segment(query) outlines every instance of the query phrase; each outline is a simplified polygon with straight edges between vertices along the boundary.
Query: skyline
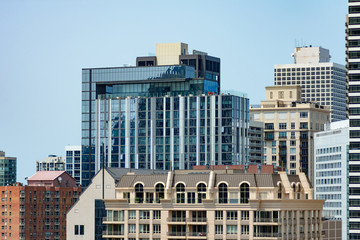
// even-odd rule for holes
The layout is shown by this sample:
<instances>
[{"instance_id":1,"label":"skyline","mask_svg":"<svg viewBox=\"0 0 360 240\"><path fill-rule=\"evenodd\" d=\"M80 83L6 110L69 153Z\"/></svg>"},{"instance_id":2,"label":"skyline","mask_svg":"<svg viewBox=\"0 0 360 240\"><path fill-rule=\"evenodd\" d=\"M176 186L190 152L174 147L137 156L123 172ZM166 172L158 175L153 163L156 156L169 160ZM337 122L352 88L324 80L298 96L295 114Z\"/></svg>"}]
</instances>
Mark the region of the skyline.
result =
<instances>
[{"instance_id":1,"label":"skyline","mask_svg":"<svg viewBox=\"0 0 360 240\"><path fill-rule=\"evenodd\" d=\"M0 41L0 68L2 93L0 98L2 113L0 150L5 151L7 156L18 157L18 170L17 179L22 182L25 176L29 177L35 173L35 160L43 160L50 154L64 155L66 145L80 145L81 137L81 69L91 67L114 67L129 64L134 66L136 57L155 53L155 43L182 42L189 44L189 50L194 49L207 52L212 56L221 58L222 90L232 89L247 93L251 104L257 104L265 98L265 86L273 86L273 65L278 64L294 63L291 54L297 44L319 46L329 49L333 62L345 64L345 19L347 11L347 3L321 0L314 2L306 0L299 3L290 2L285 0L273 2L262 1L248 2L228 1L226 5L213 1L185 2L180 6L163 1L140 3L144 6L140 8L136 3L121 3L113 1L101 2L92 1L66 2L54 1L50 2L40 1L22 2L18 1L0 2L0 32L3 37Z\"/></svg>"}]
</instances>

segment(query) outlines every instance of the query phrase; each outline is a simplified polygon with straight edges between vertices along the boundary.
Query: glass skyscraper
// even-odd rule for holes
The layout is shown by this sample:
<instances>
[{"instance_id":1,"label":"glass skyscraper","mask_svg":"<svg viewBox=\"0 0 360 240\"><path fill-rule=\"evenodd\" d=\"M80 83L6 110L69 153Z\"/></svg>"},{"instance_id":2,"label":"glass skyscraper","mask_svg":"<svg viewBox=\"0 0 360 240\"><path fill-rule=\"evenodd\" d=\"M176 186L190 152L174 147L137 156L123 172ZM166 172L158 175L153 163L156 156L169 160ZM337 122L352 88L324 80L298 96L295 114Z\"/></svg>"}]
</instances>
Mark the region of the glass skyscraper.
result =
<instances>
[{"instance_id":1,"label":"glass skyscraper","mask_svg":"<svg viewBox=\"0 0 360 240\"><path fill-rule=\"evenodd\" d=\"M87 186L94 175L103 165L109 167L159 169L167 170L172 169L188 169L195 165L228 164L239 164L248 162L248 148L247 131L249 119L249 99L243 95L219 94L220 86L220 59L209 56L205 53L197 51L190 55L186 53L183 43L177 57L179 62L170 62L161 56L151 57L141 57L137 59L137 67L101 68L82 69L82 135L81 178L83 186ZM164 63L172 65L159 65L160 62Z\"/></svg>"}]
</instances>

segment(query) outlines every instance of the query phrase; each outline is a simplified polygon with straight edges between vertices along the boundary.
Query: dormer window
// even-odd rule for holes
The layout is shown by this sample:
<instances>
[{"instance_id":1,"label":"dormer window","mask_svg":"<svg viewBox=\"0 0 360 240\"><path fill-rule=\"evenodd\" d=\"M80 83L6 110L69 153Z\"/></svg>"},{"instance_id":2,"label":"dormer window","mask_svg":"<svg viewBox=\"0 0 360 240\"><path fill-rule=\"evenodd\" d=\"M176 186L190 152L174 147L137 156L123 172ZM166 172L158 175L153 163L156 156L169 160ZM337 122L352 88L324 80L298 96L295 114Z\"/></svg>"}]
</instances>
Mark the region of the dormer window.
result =
<instances>
[{"instance_id":1,"label":"dormer window","mask_svg":"<svg viewBox=\"0 0 360 240\"><path fill-rule=\"evenodd\" d=\"M144 198L143 185L140 183L139 183L135 185L135 202L138 203L143 203Z\"/></svg>"},{"instance_id":2,"label":"dormer window","mask_svg":"<svg viewBox=\"0 0 360 240\"><path fill-rule=\"evenodd\" d=\"M218 193L219 203L228 203L228 189L226 184L225 183L221 183L219 186Z\"/></svg>"},{"instance_id":3,"label":"dormer window","mask_svg":"<svg viewBox=\"0 0 360 240\"><path fill-rule=\"evenodd\" d=\"M176 185L176 203L185 203L185 185L181 183L180 183Z\"/></svg>"},{"instance_id":4,"label":"dormer window","mask_svg":"<svg viewBox=\"0 0 360 240\"><path fill-rule=\"evenodd\" d=\"M198 203L202 203L202 200L205 199L206 199L206 185L204 183L200 183L200 185L199 183L197 187L198 197Z\"/></svg>"},{"instance_id":5,"label":"dormer window","mask_svg":"<svg viewBox=\"0 0 360 240\"><path fill-rule=\"evenodd\" d=\"M249 203L249 184L245 183L242 183L240 186L240 203L245 204Z\"/></svg>"}]
</instances>

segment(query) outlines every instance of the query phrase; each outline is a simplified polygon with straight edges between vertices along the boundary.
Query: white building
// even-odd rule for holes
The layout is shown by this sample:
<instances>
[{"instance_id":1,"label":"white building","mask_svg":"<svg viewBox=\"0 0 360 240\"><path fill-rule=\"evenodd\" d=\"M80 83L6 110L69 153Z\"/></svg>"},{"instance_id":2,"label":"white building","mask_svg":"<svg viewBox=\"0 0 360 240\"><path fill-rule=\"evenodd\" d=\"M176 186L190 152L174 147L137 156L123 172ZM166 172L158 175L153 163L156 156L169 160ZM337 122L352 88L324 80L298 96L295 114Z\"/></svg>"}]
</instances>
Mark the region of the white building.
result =
<instances>
[{"instance_id":1,"label":"white building","mask_svg":"<svg viewBox=\"0 0 360 240\"><path fill-rule=\"evenodd\" d=\"M64 158L60 156L52 155L47 155L49 156L44 159L46 160L40 160L36 161L36 171L64 171L65 169L65 158Z\"/></svg>"},{"instance_id":2,"label":"white building","mask_svg":"<svg viewBox=\"0 0 360 240\"><path fill-rule=\"evenodd\" d=\"M81 172L82 174L81 167L81 146L66 146L65 149L66 162L66 166L65 170L72 176L76 179L76 182L79 186L81 183L81 178L82 180Z\"/></svg>"},{"instance_id":3,"label":"white building","mask_svg":"<svg viewBox=\"0 0 360 240\"><path fill-rule=\"evenodd\" d=\"M319 47L312 47L311 45L308 47L297 47L292 55L294 58L294 64L278 64L274 66L274 85L296 85L302 87L302 93L301 98L306 101L316 102L324 106L329 106L331 110L331 121L338 121L346 119L346 71L344 66L336 63L330 62L330 57L329 50Z\"/></svg>"},{"instance_id":4,"label":"white building","mask_svg":"<svg viewBox=\"0 0 360 240\"><path fill-rule=\"evenodd\" d=\"M93 178L90 184L80 196L79 199L68 212L66 218L66 234L67 240L101 240L104 228L102 223L103 219L106 215L105 206L102 199L115 199L115 187L121 177L129 172L129 169L119 168L108 168L103 172L101 169ZM151 170L132 169L131 171L136 173L145 175L152 174ZM75 229L83 229L83 236L78 232L76 233ZM159 173L163 172L166 173L166 171L156 171L153 173Z\"/></svg>"},{"instance_id":5,"label":"white building","mask_svg":"<svg viewBox=\"0 0 360 240\"><path fill-rule=\"evenodd\" d=\"M349 121L347 120L331 123L328 129L322 132L315 133L314 138L315 166L315 182L314 186L315 196L316 199L322 199L326 200L323 210L323 217L335 220L342 220L342 239L347 239L348 207L348 196L347 192L348 180L348 175L347 171L348 167L348 156L349 134Z\"/></svg>"}]
</instances>

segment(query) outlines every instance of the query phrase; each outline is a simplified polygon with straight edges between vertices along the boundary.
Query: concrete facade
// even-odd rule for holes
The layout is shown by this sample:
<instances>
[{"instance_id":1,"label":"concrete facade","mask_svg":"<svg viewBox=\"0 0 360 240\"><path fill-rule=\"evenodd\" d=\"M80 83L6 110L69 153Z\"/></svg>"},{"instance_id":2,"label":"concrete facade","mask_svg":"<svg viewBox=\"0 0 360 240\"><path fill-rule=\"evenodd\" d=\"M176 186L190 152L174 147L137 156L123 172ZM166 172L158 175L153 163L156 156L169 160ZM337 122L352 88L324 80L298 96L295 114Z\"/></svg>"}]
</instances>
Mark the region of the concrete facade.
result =
<instances>
[{"instance_id":1,"label":"concrete facade","mask_svg":"<svg viewBox=\"0 0 360 240\"><path fill-rule=\"evenodd\" d=\"M59 157L55 155L50 155L44 160L42 160L36 161L36 171L64 171L65 169L65 158L64 158L60 156Z\"/></svg>"},{"instance_id":2,"label":"concrete facade","mask_svg":"<svg viewBox=\"0 0 360 240\"><path fill-rule=\"evenodd\" d=\"M330 57L329 50L319 47L313 47L300 47L296 48L293 54L294 58L294 64L278 64L274 66L274 85L279 86L300 86L302 89L301 98L305 101L315 102L321 105L330 107L331 113L331 121L336 121L345 120L347 116L346 109L346 100L347 94L346 90L347 86L346 79L346 70L344 66L336 63L330 62Z\"/></svg>"},{"instance_id":3,"label":"concrete facade","mask_svg":"<svg viewBox=\"0 0 360 240\"><path fill-rule=\"evenodd\" d=\"M66 162L65 169L68 173L76 179L76 182L79 186L81 183L81 157L81 146L66 146L65 149Z\"/></svg>"},{"instance_id":4,"label":"concrete facade","mask_svg":"<svg viewBox=\"0 0 360 240\"><path fill-rule=\"evenodd\" d=\"M260 174L220 173L202 170L202 172L176 173L170 172L166 175L152 175L148 176L133 174L124 175L119 181L116 188L116 199L105 200L107 215L104 221L107 227L103 234L104 239L151 239L155 240L166 239L287 239L321 239L322 224L321 213L324 200L314 200L312 189L304 173L297 175L288 175L284 172L277 174Z\"/></svg>"},{"instance_id":5,"label":"concrete facade","mask_svg":"<svg viewBox=\"0 0 360 240\"><path fill-rule=\"evenodd\" d=\"M275 86L271 87L266 87L266 100L261 102L260 106L251 106L250 110L251 120L264 122L264 151L265 163L284 168L291 174L298 174L303 171L309 178L312 182L314 173L313 165L314 161L313 144L313 137L315 132L324 130L324 124L328 122L330 113L329 109L314 103L306 102L301 100L301 88L296 86Z\"/></svg>"},{"instance_id":6,"label":"concrete facade","mask_svg":"<svg viewBox=\"0 0 360 240\"><path fill-rule=\"evenodd\" d=\"M17 158L15 157L9 157L5 156L5 152L4 151L0 151L0 186L11 185L9 184L14 184L16 183L17 173Z\"/></svg>"},{"instance_id":7,"label":"concrete facade","mask_svg":"<svg viewBox=\"0 0 360 240\"><path fill-rule=\"evenodd\" d=\"M323 217L327 219L336 220L340 220L342 227L342 238L347 240L348 232L348 201L349 203L348 188L349 180L353 183L353 177L348 174L348 167L349 125L349 121L347 120L331 123L330 126L324 131L315 133L314 138L314 149L315 159L314 164L315 174L314 187L316 199L322 199L326 200L323 210Z\"/></svg>"}]
</instances>

